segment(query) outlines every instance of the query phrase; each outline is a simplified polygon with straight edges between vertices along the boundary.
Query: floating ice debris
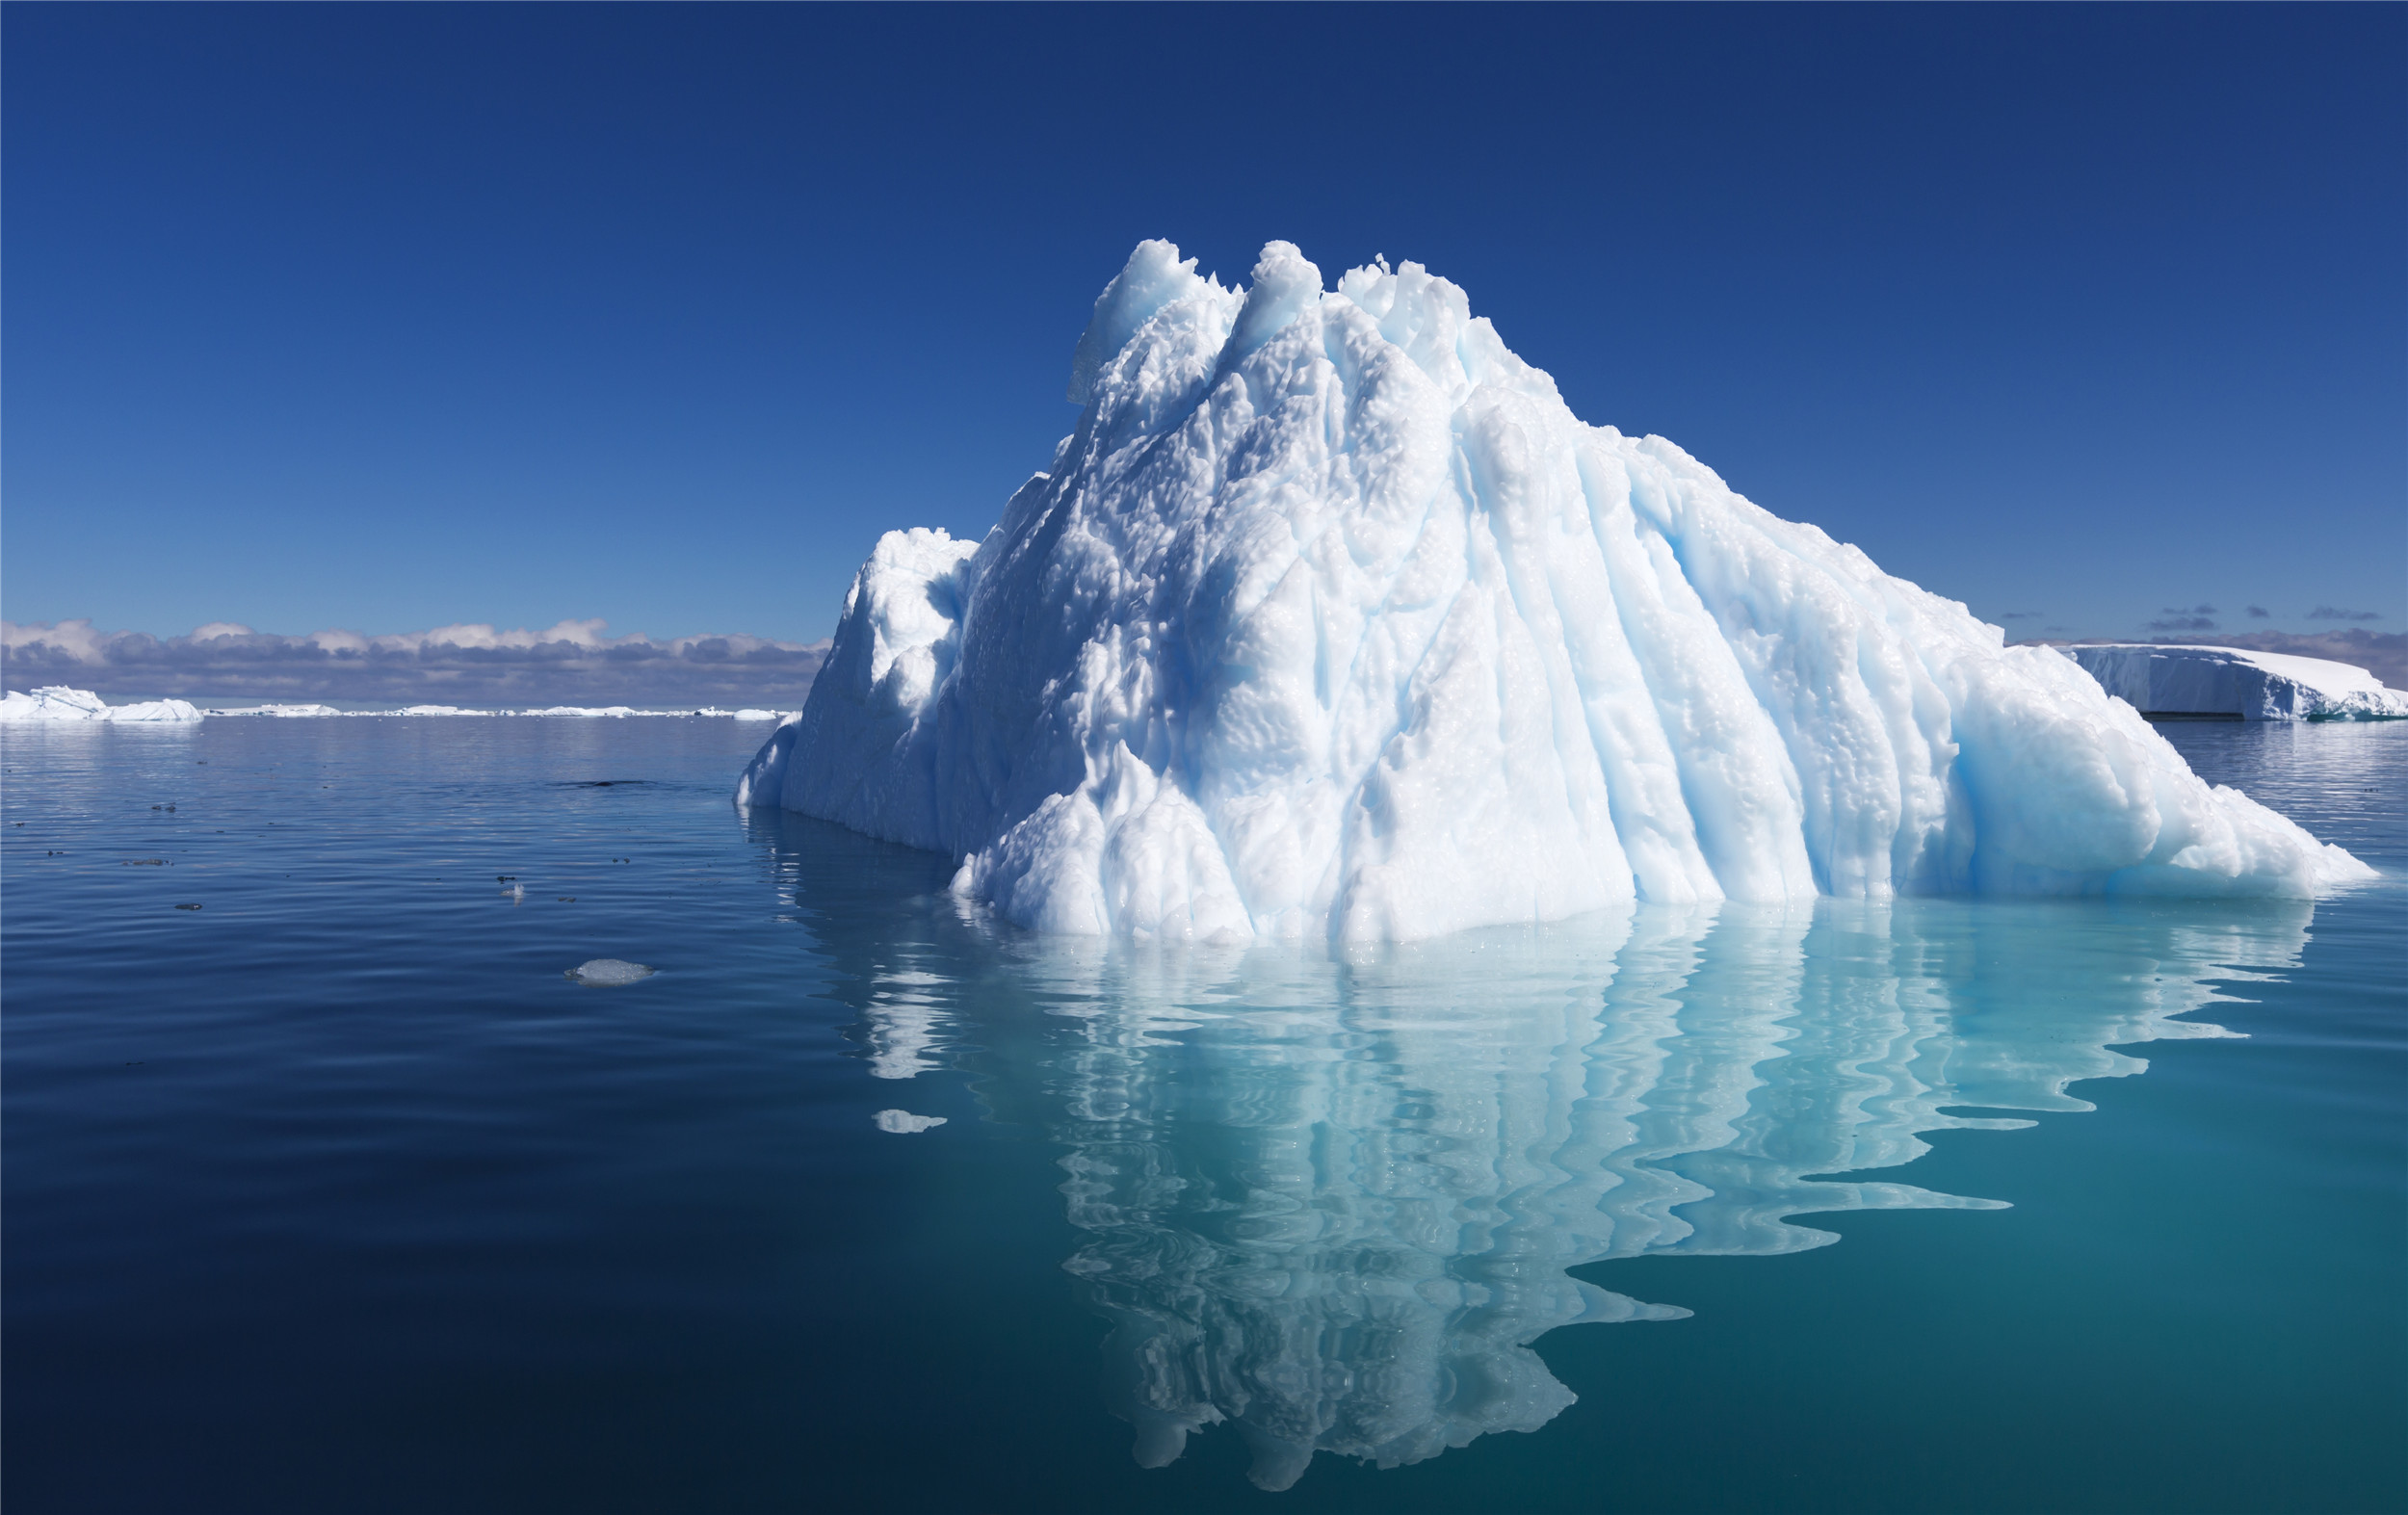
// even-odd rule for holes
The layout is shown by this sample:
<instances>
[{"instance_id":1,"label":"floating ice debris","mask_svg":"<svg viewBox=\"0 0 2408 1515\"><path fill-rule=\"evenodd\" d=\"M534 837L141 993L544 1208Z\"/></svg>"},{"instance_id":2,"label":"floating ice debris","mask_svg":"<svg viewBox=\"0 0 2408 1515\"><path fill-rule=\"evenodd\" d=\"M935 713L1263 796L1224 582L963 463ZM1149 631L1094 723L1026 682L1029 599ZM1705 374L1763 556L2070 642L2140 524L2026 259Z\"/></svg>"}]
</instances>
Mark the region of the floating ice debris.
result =
<instances>
[{"instance_id":1,"label":"floating ice debris","mask_svg":"<svg viewBox=\"0 0 2408 1515\"><path fill-rule=\"evenodd\" d=\"M1078 426L977 544L927 530L887 533L853 581L830 655L800 714L772 733L737 786L739 804L778 805L960 860L954 890L1038 930L1206 939L1398 939L1567 917L1620 902L1947 893L2309 896L2371 870L2236 790L2209 788L2149 724L2053 649L2012 646L1961 605L1882 573L1861 550L1761 509L1671 442L1582 423L1547 375L1517 358L1456 287L1414 263L1353 269L1325 292L1321 272L1287 242L1266 246L1248 290L1223 289L1165 242L1144 242L1102 294L1073 361Z\"/></svg>"},{"instance_id":2,"label":"floating ice debris","mask_svg":"<svg viewBox=\"0 0 2408 1515\"><path fill-rule=\"evenodd\" d=\"M585 986L622 986L651 976L657 971L650 966L615 959L591 959L576 968L565 971L564 977Z\"/></svg>"},{"instance_id":3,"label":"floating ice debris","mask_svg":"<svg viewBox=\"0 0 2408 1515\"><path fill-rule=\"evenodd\" d=\"M898 1109L889 1109L877 1111L873 1118L879 1130L894 1134L917 1134L947 1123L947 1117L916 1115Z\"/></svg>"},{"instance_id":4,"label":"floating ice debris","mask_svg":"<svg viewBox=\"0 0 2408 1515\"><path fill-rule=\"evenodd\" d=\"M512 884L509 889L503 892L511 899L514 905L523 901L526 894L523 884Z\"/></svg>"}]
</instances>

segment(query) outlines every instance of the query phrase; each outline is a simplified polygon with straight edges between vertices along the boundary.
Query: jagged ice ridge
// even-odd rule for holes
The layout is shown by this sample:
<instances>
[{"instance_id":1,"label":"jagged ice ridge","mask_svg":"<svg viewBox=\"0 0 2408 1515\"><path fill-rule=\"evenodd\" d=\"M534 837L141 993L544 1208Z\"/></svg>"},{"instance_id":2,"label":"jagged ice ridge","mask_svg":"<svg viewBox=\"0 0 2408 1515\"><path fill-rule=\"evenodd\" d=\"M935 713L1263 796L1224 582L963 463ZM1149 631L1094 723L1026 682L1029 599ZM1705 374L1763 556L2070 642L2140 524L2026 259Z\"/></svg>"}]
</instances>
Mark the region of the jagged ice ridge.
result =
<instances>
[{"instance_id":1,"label":"jagged ice ridge","mask_svg":"<svg viewBox=\"0 0 2408 1515\"><path fill-rule=\"evenodd\" d=\"M773 804L961 859L954 889L1038 930L1206 938L1408 939L1483 925L1560 919L1618 902L1940 892L2307 895L2370 870L2233 789L2210 789L2132 709L2054 650L2012 647L1962 606L1883 574L1862 551L1757 508L1672 443L1578 421L1547 375L1517 358L1455 286L1412 263L1353 269L1331 290L1293 245L1269 244L1245 290L1225 289L1160 241L1141 244L1100 297L1073 358L1080 424L979 544L922 529L886 534L854 580L825 670L738 782L739 804Z\"/></svg>"}]
</instances>

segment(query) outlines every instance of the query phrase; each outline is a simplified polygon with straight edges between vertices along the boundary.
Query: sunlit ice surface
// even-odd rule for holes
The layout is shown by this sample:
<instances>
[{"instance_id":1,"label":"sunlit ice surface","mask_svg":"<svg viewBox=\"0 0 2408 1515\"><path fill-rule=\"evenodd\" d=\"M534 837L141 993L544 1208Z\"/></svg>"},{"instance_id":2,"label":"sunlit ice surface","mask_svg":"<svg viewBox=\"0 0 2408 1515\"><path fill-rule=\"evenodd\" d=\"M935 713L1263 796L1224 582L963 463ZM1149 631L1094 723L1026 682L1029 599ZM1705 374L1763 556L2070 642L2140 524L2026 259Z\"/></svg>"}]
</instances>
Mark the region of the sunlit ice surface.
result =
<instances>
[{"instance_id":1,"label":"sunlit ice surface","mask_svg":"<svg viewBox=\"0 0 2408 1515\"><path fill-rule=\"evenodd\" d=\"M357 721L6 733L7 1495L18 1508L2233 1509L2391 1508L2405 1483L2400 1254L2403 730L2392 727L2170 729L2202 774L2244 789L2385 871L2325 901L1971 901L1650 907L1375 950L1139 948L1036 937L966 912L946 890L952 863L777 812L730 813L723 774L752 743L721 722ZM563 976L596 958L657 969L600 994Z\"/></svg>"}]
</instances>

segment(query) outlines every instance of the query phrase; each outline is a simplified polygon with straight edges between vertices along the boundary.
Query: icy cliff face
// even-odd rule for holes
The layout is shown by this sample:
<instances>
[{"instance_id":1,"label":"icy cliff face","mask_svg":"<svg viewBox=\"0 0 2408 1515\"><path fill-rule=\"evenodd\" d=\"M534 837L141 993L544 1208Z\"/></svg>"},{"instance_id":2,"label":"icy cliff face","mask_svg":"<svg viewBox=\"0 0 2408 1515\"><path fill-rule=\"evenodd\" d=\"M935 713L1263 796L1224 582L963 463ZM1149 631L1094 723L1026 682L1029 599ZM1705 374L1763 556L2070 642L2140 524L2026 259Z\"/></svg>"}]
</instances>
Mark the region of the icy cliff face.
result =
<instances>
[{"instance_id":1,"label":"icy cliff face","mask_svg":"<svg viewBox=\"0 0 2408 1515\"><path fill-rule=\"evenodd\" d=\"M980 545L926 531L888 534L854 582L826 670L739 782L740 803L775 804L963 859L954 887L1037 929L1183 937L1393 939L1573 915L1616 902L1954 891L2307 895L2364 867L2232 790L2210 791L2136 714L2055 651L2012 648L1961 606L1882 574L1861 551L1752 506L1673 444L1579 422L1546 375L1516 358L1455 286L1410 263L1352 270L1332 290L1292 245L1269 245L1246 290L1223 290L1165 243L1146 242L1102 294L1073 360L1080 425Z\"/></svg>"},{"instance_id":2,"label":"icy cliff face","mask_svg":"<svg viewBox=\"0 0 2408 1515\"><path fill-rule=\"evenodd\" d=\"M2186 715L2229 715L2252 721L2408 718L2408 693L2388 689L2365 667L2329 660L2228 647L2146 644L2097 644L2069 647L2064 651L2112 694L2146 712Z\"/></svg>"}]
</instances>

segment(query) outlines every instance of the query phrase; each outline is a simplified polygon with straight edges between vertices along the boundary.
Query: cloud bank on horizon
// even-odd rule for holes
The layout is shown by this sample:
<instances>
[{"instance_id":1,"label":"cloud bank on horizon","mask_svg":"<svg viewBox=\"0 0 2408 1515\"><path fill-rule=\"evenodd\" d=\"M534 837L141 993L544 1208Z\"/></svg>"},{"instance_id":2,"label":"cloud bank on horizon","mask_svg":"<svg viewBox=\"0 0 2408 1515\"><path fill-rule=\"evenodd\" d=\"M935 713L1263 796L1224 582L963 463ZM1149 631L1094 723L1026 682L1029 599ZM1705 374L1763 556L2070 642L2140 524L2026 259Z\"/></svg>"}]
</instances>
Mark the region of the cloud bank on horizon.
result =
<instances>
[{"instance_id":1,"label":"cloud bank on horizon","mask_svg":"<svg viewBox=\"0 0 2408 1515\"><path fill-rule=\"evenodd\" d=\"M825 655L827 642L800 643L738 634L687 636L658 641L641 634L610 638L604 619L565 620L539 631L466 623L381 637L336 629L286 637L222 620L169 639L132 631L99 631L86 618L24 625L0 619L0 672L11 690L65 683L106 695L275 702L446 703L466 707L628 704L641 707L800 706Z\"/></svg>"}]
</instances>

